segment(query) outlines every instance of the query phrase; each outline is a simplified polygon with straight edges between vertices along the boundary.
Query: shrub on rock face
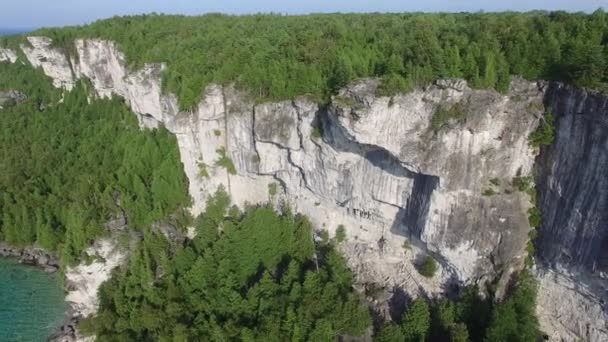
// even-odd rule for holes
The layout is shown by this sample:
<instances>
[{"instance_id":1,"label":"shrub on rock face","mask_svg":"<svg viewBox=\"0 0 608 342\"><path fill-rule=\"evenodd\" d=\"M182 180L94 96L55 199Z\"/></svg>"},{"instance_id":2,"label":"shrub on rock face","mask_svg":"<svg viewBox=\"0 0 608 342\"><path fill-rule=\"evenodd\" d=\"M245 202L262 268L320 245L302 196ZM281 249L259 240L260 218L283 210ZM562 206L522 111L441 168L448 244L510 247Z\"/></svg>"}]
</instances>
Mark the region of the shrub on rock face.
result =
<instances>
[{"instance_id":1,"label":"shrub on rock face","mask_svg":"<svg viewBox=\"0 0 608 342\"><path fill-rule=\"evenodd\" d=\"M436 261L430 256L426 256L422 263L418 266L418 270L420 274L428 278L432 278L435 274L438 268Z\"/></svg>"},{"instance_id":2,"label":"shrub on rock face","mask_svg":"<svg viewBox=\"0 0 608 342\"><path fill-rule=\"evenodd\" d=\"M340 243L346 240L346 235L345 226L341 224L340 224L337 228L335 235L335 239L337 243Z\"/></svg>"},{"instance_id":3,"label":"shrub on rock face","mask_svg":"<svg viewBox=\"0 0 608 342\"><path fill-rule=\"evenodd\" d=\"M555 119L552 113L549 112L545 114L544 119L539 125L535 131L530 134L529 139L531 146L538 147L550 145L553 143L555 136Z\"/></svg>"},{"instance_id":4,"label":"shrub on rock face","mask_svg":"<svg viewBox=\"0 0 608 342\"><path fill-rule=\"evenodd\" d=\"M223 148L223 147L215 151L218 153L219 157L220 158L216 160L216 165L225 168L228 172L229 174L236 175L236 169L234 164L227 154L225 148Z\"/></svg>"}]
</instances>

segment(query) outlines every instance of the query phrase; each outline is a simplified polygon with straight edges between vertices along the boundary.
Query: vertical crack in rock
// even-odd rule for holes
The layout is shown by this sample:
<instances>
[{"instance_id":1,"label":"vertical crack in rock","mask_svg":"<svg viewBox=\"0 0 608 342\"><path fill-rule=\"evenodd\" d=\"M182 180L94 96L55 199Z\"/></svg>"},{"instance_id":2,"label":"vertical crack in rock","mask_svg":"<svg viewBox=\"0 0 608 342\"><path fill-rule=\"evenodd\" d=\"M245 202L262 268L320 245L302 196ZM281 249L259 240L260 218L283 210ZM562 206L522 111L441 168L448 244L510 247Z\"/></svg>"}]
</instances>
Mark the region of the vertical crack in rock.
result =
<instances>
[{"instance_id":1,"label":"vertical crack in rock","mask_svg":"<svg viewBox=\"0 0 608 342\"><path fill-rule=\"evenodd\" d=\"M252 116L251 135L253 138L253 143L252 147L257 157L258 162L258 166L257 171L254 173L261 176L270 176L279 183L284 191L287 191L287 185L285 181L278 176L276 172L265 173L260 171L259 162L260 164L261 156L257 144L259 140L256 137L255 126L256 128L256 108L255 104L252 108Z\"/></svg>"}]
</instances>

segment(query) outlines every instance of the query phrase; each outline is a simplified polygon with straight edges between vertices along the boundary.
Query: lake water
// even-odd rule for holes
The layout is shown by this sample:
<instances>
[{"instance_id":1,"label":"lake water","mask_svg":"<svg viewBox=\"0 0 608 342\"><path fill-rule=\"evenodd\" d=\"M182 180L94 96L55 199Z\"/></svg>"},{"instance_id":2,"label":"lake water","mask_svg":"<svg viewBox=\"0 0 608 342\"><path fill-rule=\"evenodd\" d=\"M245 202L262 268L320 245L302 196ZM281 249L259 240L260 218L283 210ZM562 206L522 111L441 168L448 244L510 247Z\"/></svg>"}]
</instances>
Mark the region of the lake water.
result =
<instances>
[{"instance_id":1,"label":"lake water","mask_svg":"<svg viewBox=\"0 0 608 342\"><path fill-rule=\"evenodd\" d=\"M20 265L15 260L0 258L0 341L7 342L30 342L45 341L51 332L63 323L67 306L64 300L64 296L60 273L49 274L38 268L31 266Z\"/></svg>"}]
</instances>

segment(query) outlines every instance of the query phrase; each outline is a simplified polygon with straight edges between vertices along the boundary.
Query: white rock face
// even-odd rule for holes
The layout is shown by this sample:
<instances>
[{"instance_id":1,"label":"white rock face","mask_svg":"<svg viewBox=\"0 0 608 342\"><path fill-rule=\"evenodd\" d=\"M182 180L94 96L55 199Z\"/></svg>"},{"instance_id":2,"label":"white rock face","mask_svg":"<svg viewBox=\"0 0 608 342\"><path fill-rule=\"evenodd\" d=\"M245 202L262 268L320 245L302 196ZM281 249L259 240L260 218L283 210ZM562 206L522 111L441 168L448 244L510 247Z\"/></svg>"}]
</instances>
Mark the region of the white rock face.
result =
<instances>
[{"instance_id":1,"label":"white rock face","mask_svg":"<svg viewBox=\"0 0 608 342\"><path fill-rule=\"evenodd\" d=\"M103 239L98 241L85 252L90 256L98 259L89 264L81 264L73 268L68 268L65 274L68 282L72 288L66 296L66 301L83 317L87 317L93 314L97 311L99 304L97 293L102 283L110 279L111 271L125 261L126 254L116 246L116 242L108 239Z\"/></svg>"},{"instance_id":2,"label":"white rock face","mask_svg":"<svg viewBox=\"0 0 608 342\"><path fill-rule=\"evenodd\" d=\"M496 266L520 263L524 253L521 249L525 244L528 225L525 213L529 206L529 199L521 193L508 193L513 177L531 174L535 153L529 145L527 137L536 126L537 118L528 108L530 103L542 103L543 90L534 83L515 80L507 97L492 91L472 90L462 81L454 82L444 81L428 88L389 98L374 97L376 82L365 82L342 91L334 99L336 116L351 140L388 150L407 170L428 176L412 194L417 202L426 202L426 207L411 204L405 226L393 227L396 232L413 234L426 243L428 248L444 256L457 277L465 282L481 275ZM432 124L434 115L440 110L466 113L466 119L459 123L444 122L447 127L435 133ZM481 196L488 188L500 193L490 196ZM415 198L428 192L427 198ZM401 207L408 209L406 203L401 203ZM491 185L491 180L499 185Z\"/></svg>"},{"instance_id":3,"label":"white rock face","mask_svg":"<svg viewBox=\"0 0 608 342\"><path fill-rule=\"evenodd\" d=\"M203 212L207 198L221 186L227 190L236 204L271 202L278 204L285 203L310 217L317 229L325 229L333 236L338 225L345 226L347 239L340 247L360 283L372 282L389 288L400 287L415 297L422 288L429 295L439 294L449 279L470 283L492 279L505 270L499 285L504 286L511 272L522 266L528 230L527 211L530 205L527 195L512 190L512 177L530 175L536 152L528 146L527 136L538 126L538 104L542 104L543 84L514 80L507 95L490 91L470 89L464 81L441 81L425 89L390 98L375 96L376 81L368 80L343 90L328 109L321 109L312 101L304 97L285 102L257 104L231 87L208 85L197 108L187 112L179 112L176 96L161 93L161 65L150 64L134 72L127 69L124 56L112 42L100 40L77 40L78 59L72 61L51 47L49 39L30 36L32 47L22 46L31 64L42 67L58 87L71 89L77 77L87 77L100 97L122 96L136 114L142 127L153 128L162 125L176 135L193 202L192 214ZM432 253L440 263L439 274L432 279L421 277L412 265L427 253ZM442 111L457 116L459 111L467 114L463 118L433 122L433 116ZM223 154L234 164L234 173L216 163ZM560 287L558 282L548 279L545 288ZM276 183L277 193L271 194L268 187ZM94 312L94 306L84 306L87 312ZM497 194L484 196L489 188ZM406 240L412 249L402 247Z\"/></svg>"},{"instance_id":4,"label":"white rock face","mask_svg":"<svg viewBox=\"0 0 608 342\"><path fill-rule=\"evenodd\" d=\"M35 67L41 67L44 71L46 75L52 78L54 86L70 90L74 87L75 77L71 62L67 56L61 50L52 47L52 40L45 37L27 37L30 46L22 43L21 48L29 62Z\"/></svg>"},{"instance_id":5,"label":"white rock face","mask_svg":"<svg viewBox=\"0 0 608 342\"><path fill-rule=\"evenodd\" d=\"M549 270L539 270L537 276L539 281L537 313L542 329L548 336L550 341L608 341L608 314L604 308L605 304L601 297L596 295L597 291L582 283L578 277L573 277ZM601 293L606 293L605 285Z\"/></svg>"},{"instance_id":6,"label":"white rock face","mask_svg":"<svg viewBox=\"0 0 608 342\"><path fill-rule=\"evenodd\" d=\"M6 48L0 48L0 62L6 62L15 63L17 59L17 54L13 50Z\"/></svg>"},{"instance_id":7,"label":"white rock face","mask_svg":"<svg viewBox=\"0 0 608 342\"><path fill-rule=\"evenodd\" d=\"M53 48L48 38L29 37L32 48L22 46L31 63L44 69L57 85L70 89L76 77L88 77L100 97L122 96L138 116L142 127L156 127L161 123L176 135L193 202L192 214L199 214L204 208L206 199L221 186L228 190L236 204L265 202L270 199L268 186L275 182L281 190L274 200L288 202L299 211L309 215L318 227L333 233L338 225L344 225L350 238L344 249L352 265L360 266L376 259L372 272L402 267L403 250L388 248L394 240L400 246L406 237L418 239L441 259L446 279L451 275L464 282L471 282L493 271L490 259L506 264L518 263L523 256L527 230L526 215L527 199L520 194L502 194L487 198L480 195L491 178L498 178L506 185L517 174L526 174L531 170L534 154L527 144L527 135L537 125L537 119L509 98L490 91L473 91L463 82L446 82L391 99L374 97L376 82L365 82L343 91L328 112L321 112L315 103L304 98L293 101L257 105L233 89L211 85L207 89L199 106L191 112L179 112L175 96L161 93L161 65L146 65L142 70L128 71L124 56L112 42L100 40L77 40L78 60L68 64L69 59ZM435 134L430 128L431 119L438 107L460 103L468 113L466 122ZM511 93L525 96L526 101L535 101L543 94L533 83L518 82ZM222 152L234 163L235 174L216 164ZM313 137L313 126L323 127L323 137ZM365 250L368 255L364 264L359 255ZM391 285L403 286L404 278Z\"/></svg>"}]
</instances>

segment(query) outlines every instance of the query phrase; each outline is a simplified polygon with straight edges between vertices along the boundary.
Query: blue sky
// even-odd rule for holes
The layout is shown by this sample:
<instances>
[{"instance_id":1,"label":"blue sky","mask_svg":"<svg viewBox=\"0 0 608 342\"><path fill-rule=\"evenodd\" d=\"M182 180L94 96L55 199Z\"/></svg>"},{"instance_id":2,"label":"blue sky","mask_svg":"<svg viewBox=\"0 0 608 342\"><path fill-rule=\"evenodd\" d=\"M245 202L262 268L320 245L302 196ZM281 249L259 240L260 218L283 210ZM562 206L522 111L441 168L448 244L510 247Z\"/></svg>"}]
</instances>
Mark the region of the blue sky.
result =
<instances>
[{"instance_id":1,"label":"blue sky","mask_svg":"<svg viewBox=\"0 0 608 342\"><path fill-rule=\"evenodd\" d=\"M118 15L147 13L151 12L189 14L201 14L209 12L218 12L236 14L264 12L274 12L296 14L316 12L389 12L422 11L428 12L441 11L489 11L547 9L552 10L559 9L571 11L592 11L600 7L608 8L608 0L414 0L337 0L331 1L323 0L167 0L5 0L0 0L0 28L30 28L71 25L87 23L97 19Z\"/></svg>"}]
</instances>

